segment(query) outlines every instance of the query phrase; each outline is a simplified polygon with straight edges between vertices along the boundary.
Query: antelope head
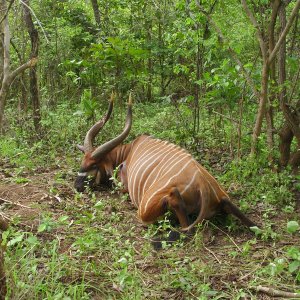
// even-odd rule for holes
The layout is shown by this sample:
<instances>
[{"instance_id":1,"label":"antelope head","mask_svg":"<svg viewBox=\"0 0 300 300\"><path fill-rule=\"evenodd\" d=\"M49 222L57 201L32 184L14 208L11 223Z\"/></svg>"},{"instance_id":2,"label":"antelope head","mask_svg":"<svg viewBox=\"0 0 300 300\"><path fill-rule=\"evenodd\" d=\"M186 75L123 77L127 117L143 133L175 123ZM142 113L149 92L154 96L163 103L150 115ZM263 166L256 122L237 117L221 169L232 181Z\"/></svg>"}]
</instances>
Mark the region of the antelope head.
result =
<instances>
[{"instance_id":1,"label":"antelope head","mask_svg":"<svg viewBox=\"0 0 300 300\"><path fill-rule=\"evenodd\" d=\"M116 155L112 155L112 151L121 144L123 140L127 137L130 131L132 122L132 104L131 95L129 95L128 109L125 126L122 133L116 137L100 146L96 147L93 146L94 139L109 119L113 110L114 94L112 93L108 109L106 115L92 126L88 131L85 137L83 145L77 145L77 148L84 153L79 172L75 182L75 189L79 192L83 192L86 187L92 187L101 184L108 184L114 168L116 167Z\"/></svg>"}]
</instances>

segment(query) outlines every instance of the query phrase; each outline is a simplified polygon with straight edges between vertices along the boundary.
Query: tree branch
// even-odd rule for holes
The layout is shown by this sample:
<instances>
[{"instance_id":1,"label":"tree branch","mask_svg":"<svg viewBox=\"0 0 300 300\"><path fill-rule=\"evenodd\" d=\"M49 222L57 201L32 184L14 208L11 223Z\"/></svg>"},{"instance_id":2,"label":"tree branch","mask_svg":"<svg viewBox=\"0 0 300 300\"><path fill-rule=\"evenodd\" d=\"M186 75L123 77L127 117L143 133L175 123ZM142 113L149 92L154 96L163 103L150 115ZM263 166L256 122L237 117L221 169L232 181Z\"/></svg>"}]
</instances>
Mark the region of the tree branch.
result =
<instances>
[{"instance_id":1,"label":"tree branch","mask_svg":"<svg viewBox=\"0 0 300 300\"><path fill-rule=\"evenodd\" d=\"M25 69L33 67L37 64L38 59L35 57L34 57L27 62L22 65L13 71L9 76L9 84L13 81L15 77L25 70Z\"/></svg>"},{"instance_id":2,"label":"tree branch","mask_svg":"<svg viewBox=\"0 0 300 300\"><path fill-rule=\"evenodd\" d=\"M24 1L20 0L19 0L24 6L28 8L28 11L29 9L36 20L37 23L41 29L44 35L46 42L49 43L49 41L47 37L46 33L41 23L37 17L35 13L31 7L27 5Z\"/></svg>"},{"instance_id":3,"label":"tree branch","mask_svg":"<svg viewBox=\"0 0 300 300\"><path fill-rule=\"evenodd\" d=\"M269 65L274 59L281 46L285 39L285 38L289 31L292 25L294 20L298 13L300 6L300 0L297 0L297 1L293 10L288 21L286 26L280 36L272 52L269 57L268 61ZM241 0L243 1L245 0Z\"/></svg>"},{"instance_id":4,"label":"tree branch","mask_svg":"<svg viewBox=\"0 0 300 300\"><path fill-rule=\"evenodd\" d=\"M254 289L259 292L261 292L273 297L291 298L300 298L300 294L296 293L288 292L275 289L269 287L265 287L260 285L254 288Z\"/></svg>"},{"instance_id":5,"label":"tree branch","mask_svg":"<svg viewBox=\"0 0 300 300\"><path fill-rule=\"evenodd\" d=\"M261 50L263 60L266 60L267 58L267 49L264 40L262 32L254 16L248 6L245 0L241 0L243 6L246 13L256 30L256 35L257 35Z\"/></svg>"},{"instance_id":6,"label":"tree branch","mask_svg":"<svg viewBox=\"0 0 300 300\"><path fill-rule=\"evenodd\" d=\"M8 7L5 13L0 21L0 25L2 23L5 18L6 18L11 7L15 0L11 0L11 2L10 2Z\"/></svg>"},{"instance_id":7,"label":"tree branch","mask_svg":"<svg viewBox=\"0 0 300 300\"><path fill-rule=\"evenodd\" d=\"M269 34L272 38L273 40L274 38L274 30L276 22L277 15L279 6L280 6L280 0L276 0L273 2L272 13L271 18L269 26Z\"/></svg>"}]
</instances>

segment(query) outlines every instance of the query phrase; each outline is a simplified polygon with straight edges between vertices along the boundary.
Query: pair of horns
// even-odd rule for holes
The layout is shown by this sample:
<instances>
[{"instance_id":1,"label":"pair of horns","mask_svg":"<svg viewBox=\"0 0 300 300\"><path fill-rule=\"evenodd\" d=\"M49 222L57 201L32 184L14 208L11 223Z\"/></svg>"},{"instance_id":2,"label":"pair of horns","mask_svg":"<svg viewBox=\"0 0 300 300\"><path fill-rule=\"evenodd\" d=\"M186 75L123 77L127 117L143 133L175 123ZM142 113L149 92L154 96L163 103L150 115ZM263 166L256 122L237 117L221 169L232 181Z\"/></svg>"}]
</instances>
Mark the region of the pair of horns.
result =
<instances>
[{"instance_id":1,"label":"pair of horns","mask_svg":"<svg viewBox=\"0 0 300 300\"><path fill-rule=\"evenodd\" d=\"M130 131L132 122L132 98L130 93L129 95L128 108L125 126L122 133L113 139L96 148L91 154L91 158L96 159L101 157L111 151L115 147L121 143L128 135ZM110 117L113 109L113 104L116 95L112 92L109 104L108 110L105 116L93 125L88 131L84 140L83 150L85 153L92 151L93 147L93 142L97 134L98 134Z\"/></svg>"}]
</instances>

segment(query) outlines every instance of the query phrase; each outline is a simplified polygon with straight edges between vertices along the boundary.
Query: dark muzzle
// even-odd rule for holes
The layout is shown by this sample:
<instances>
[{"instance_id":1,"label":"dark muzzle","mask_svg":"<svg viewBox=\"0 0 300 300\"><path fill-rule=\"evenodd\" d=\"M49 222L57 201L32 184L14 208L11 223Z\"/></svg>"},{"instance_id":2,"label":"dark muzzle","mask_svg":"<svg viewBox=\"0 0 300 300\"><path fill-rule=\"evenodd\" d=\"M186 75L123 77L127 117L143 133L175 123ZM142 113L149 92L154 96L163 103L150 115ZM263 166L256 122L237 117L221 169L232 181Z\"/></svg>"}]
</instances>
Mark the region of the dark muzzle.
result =
<instances>
[{"instance_id":1,"label":"dark muzzle","mask_svg":"<svg viewBox=\"0 0 300 300\"><path fill-rule=\"evenodd\" d=\"M85 171L84 173L78 173L78 175L75 181L74 186L78 193L79 192L84 192L85 189L89 187L93 186L93 181L94 181L91 177L90 179L88 175Z\"/></svg>"}]
</instances>

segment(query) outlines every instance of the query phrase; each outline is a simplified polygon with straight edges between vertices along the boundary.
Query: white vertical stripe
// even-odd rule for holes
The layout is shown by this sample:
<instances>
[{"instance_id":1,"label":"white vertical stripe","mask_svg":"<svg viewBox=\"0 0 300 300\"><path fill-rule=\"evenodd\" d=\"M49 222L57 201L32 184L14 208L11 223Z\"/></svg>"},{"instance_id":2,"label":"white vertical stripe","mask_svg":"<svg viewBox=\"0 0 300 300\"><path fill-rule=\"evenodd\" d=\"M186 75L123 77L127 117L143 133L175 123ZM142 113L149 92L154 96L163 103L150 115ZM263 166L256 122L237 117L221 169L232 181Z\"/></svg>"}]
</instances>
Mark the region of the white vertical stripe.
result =
<instances>
[{"instance_id":1,"label":"white vertical stripe","mask_svg":"<svg viewBox=\"0 0 300 300\"><path fill-rule=\"evenodd\" d=\"M131 153L131 158L134 158L135 156L135 154L141 145L144 144L148 139L149 141L150 136L147 136L144 140L137 145L136 150L135 148L132 154ZM133 141L136 142L137 142L137 140Z\"/></svg>"},{"instance_id":2,"label":"white vertical stripe","mask_svg":"<svg viewBox=\"0 0 300 300\"><path fill-rule=\"evenodd\" d=\"M165 154L164 156L164 158L166 154L165 153L169 151L174 145L169 143L165 145L162 145L158 152L154 148L153 151L154 153L145 161L141 164L139 169L135 172L135 176L134 180L133 185L138 187L138 193L137 198L139 203L140 196L141 184L143 184L143 179L145 174L151 166L157 162L162 160L162 155ZM142 174L140 176L138 175L141 169L142 170L143 170ZM149 174L147 174L147 179L149 178ZM138 181L136 184L136 180L138 176ZM142 167L146 164L145 168ZM149 163L148 162L150 161L149 160L153 162ZM145 186L145 182L144 184L143 188Z\"/></svg>"},{"instance_id":3,"label":"white vertical stripe","mask_svg":"<svg viewBox=\"0 0 300 300\"><path fill-rule=\"evenodd\" d=\"M182 192L181 191L182 196L190 187L193 183L195 179L196 175L197 173L198 175L199 170L196 170L194 173L194 174L189 184L187 185L186 186Z\"/></svg>"},{"instance_id":4,"label":"white vertical stripe","mask_svg":"<svg viewBox=\"0 0 300 300\"><path fill-rule=\"evenodd\" d=\"M142 193L143 196L145 192L145 189L150 178L152 174L156 171L158 167L161 167L161 163L159 164L157 164L148 175L146 181L145 180L143 188ZM176 145L172 144L171 144L174 149L173 149L170 151L165 153L165 155L161 158L161 162L163 162L166 157L167 156L171 154L174 150L177 152L178 152L178 148L177 150Z\"/></svg>"},{"instance_id":5,"label":"white vertical stripe","mask_svg":"<svg viewBox=\"0 0 300 300\"><path fill-rule=\"evenodd\" d=\"M165 151L165 145L155 144L156 147L152 147L150 152L148 153L140 159L137 161L141 164L136 165L139 167L133 172L134 176L134 179L133 177L132 182L134 190L133 195L135 199L136 202L139 203L140 185L135 183L138 176L140 181L141 181L141 176L139 176L140 169L141 171L146 163L146 167L148 162L148 161L152 159L154 157ZM157 147L160 147L158 151L157 152ZM164 142L164 144L167 144L169 142ZM138 193L136 196L136 192Z\"/></svg>"},{"instance_id":6,"label":"white vertical stripe","mask_svg":"<svg viewBox=\"0 0 300 300\"><path fill-rule=\"evenodd\" d=\"M134 173L135 169L138 165L140 160L141 159L148 154L151 149L157 146L158 142L157 140L152 140L154 141L150 141L149 146L136 157L136 155L133 155L131 156L132 160L128 169L131 175L132 174ZM132 175L131 176L132 178ZM131 181L131 178L130 179Z\"/></svg>"},{"instance_id":7,"label":"white vertical stripe","mask_svg":"<svg viewBox=\"0 0 300 300\"><path fill-rule=\"evenodd\" d=\"M177 163L179 158L183 156L184 156L183 159L189 156L187 154L186 152L181 152L177 151L169 158L166 161L161 167L161 168L158 172L156 176L152 182L148 189L150 189L157 181L160 177L158 177L162 175L165 176L170 170L170 169L164 174L163 175L163 170L164 172L166 168L164 167L170 167L169 165L173 163ZM177 155L178 156L174 159L172 158ZM171 165L171 170L172 168L175 165ZM181 158L180 162L182 160ZM180 153L179 155L177 154Z\"/></svg>"},{"instance_id":8,"label":"white vertical stripe","mask_svg":"<svg viewBox=\"0 0 300 300\"><path fill-rule=\"evenodd\" d=\"M131 159L133 159L135 156L135 154L141 145L142 145L147 141L149 140L150 136L146 136L146 137L143 141L139 143L132 153L131 155ZM130 182L128 177L129 175L129 168L128 168L130 165L130 161L129 164L127 166L127 175L128 185L128 189L130 197L130 198L134 203L137 207L137 204L135 203L133 198L132 195L131 189L129 185L130 185ZM134 144L133 146L132 144L132 147L135 146L135 143L137 143L139 139L137 139L133 142ZM131 147L131 152L132 150L132 149Z\"/></svg>"},{"instance_id":9,"label":"white vertical stripe","mask_svg":"<svg viewBox=\"0 0 300 300\"><path fill-rule=\"evenodd\" d=\"M205 178L205 176L200 168L200 167L197 163L198 170L200 171L202 179L206 181L210 188L213 192L214 193L216 198L218 199L218 196L214 188L211 184L209 180ZM215 180L211 175L209 176L211 177ZM203 166L202 169L204 169ZM208 171L207 173L209 174ZM201 186L200 189L201 191Z\"/></svg>"},{"instance_id":10,"label":"white vertical stripe","mask_svg":"<svg viewBox=\"0 0 300 300\"><path fill-rule=\"evenodd\" d=\"M148 205L150 201L155 195L156 194L161 191L169 185L169 184L172 180L174 178L180 175L183 171L192 161L190 158L188 161L183 167L179 173L177 173L170 178L169 179L165 184L164 186L159 189L153 194L152 195L147 201L143 208L144 213L147 209ZM142 204L142 202L140 205L141 208Z\"/></svg>"},{"instance_id":11,"label":"white vertical stripe","mask_svg":"<svg viewBox=\"0 0 300 300\"><path fill-rule=\"evenodd\" d=\"M150 143L151 147L147 149L137 158L134 158L133 156L133 163L130 164L130 170L128 167L127 172L128 181L130 184L130 189L132 189L132 196L134 199L135 204L137 202L135 198L135 187L133 183L133 178L136 174L136 168L138 168L141 161L142 160L149 155L151 155L151 150L156 147L157 147L159 141L155 140L151 144Z\"/></svg>"}]
</instances>

